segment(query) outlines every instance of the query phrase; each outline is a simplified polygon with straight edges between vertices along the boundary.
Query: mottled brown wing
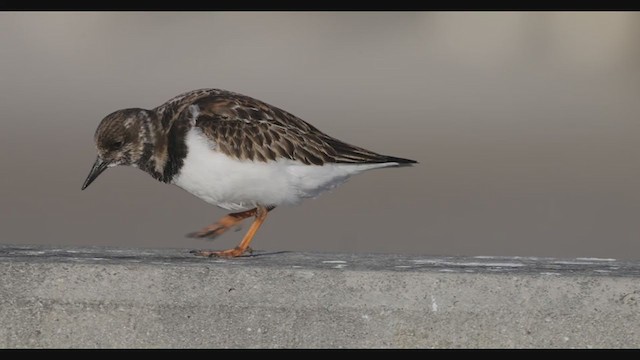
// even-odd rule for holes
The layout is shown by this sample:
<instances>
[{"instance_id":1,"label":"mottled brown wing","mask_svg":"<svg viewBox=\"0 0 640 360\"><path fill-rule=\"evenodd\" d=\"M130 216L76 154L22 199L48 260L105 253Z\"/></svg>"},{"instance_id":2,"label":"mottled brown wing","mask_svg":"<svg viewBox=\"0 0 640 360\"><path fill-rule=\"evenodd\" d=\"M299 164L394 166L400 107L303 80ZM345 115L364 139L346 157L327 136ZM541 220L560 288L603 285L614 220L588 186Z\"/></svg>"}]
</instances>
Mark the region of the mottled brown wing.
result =
<instances>
[{"instance_id":1,"label":"mottled brown wing","mask_svg":"<svg viewBox=\"0 0 640 360\"><path fill-rule=\"evenodd\" d=\"M381 155L343 142L327 135L301 119L287 112L250 97L230 92L220 92L196 100L193 104L197 106L195 125L215 143L220 151L237 159L261 161L265 162L282 158L300 161L305 164L321 165L327 163L355 163L413 162L409 160Z\"/></svg>"}]
</instances>

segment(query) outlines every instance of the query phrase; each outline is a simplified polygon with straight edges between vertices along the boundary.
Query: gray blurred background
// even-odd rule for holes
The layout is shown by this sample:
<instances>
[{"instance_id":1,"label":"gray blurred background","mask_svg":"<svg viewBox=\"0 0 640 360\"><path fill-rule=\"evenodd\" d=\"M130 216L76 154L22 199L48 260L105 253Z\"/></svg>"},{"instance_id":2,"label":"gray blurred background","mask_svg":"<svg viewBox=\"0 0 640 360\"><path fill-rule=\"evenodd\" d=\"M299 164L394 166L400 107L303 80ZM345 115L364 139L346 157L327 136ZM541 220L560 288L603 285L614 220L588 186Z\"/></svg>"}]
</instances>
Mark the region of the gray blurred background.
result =
<instances>
[{"instance_id":1,"label":"gray blurred background","mask_svg":"<svg viewBox=\"0 0 640 360\"><path fill-rule=\"evenodd\" d=\"M1 242L11 244L53 244L146 247L223 248L235 246L245 231L227 234L212 243L183 237L226 214L174 186L162 184L135 168L111 168L84 192L79 190L95 157L92 135L101 118L115 110L128 107L151 108L184 91L205 87L217 87L247 94L296 114L331 135L378 152L418 160L420 164L412 168L378 170L359 175L335 191L295 207L275 209L255 239L254 249L347 252L385 252L442 255L504 255L640 259L640 163L638 159L640 131L640 14L608 12L430 13L299 13L295 12L235 13L0 12L0 210Z\"/></svg>"}]
</instances>

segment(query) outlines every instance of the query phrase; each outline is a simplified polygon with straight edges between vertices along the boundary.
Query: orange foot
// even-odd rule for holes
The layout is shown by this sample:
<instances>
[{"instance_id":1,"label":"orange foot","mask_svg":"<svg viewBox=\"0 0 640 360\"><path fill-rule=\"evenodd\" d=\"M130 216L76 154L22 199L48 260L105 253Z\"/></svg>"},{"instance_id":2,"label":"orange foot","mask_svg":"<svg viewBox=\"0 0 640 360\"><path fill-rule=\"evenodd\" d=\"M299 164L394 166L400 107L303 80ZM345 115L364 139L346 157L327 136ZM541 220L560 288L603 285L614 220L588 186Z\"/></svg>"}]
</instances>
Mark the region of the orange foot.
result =
<instances>
[{"instance_id":1,"label":"orange foot","mask_svg":"<svg viewBox=\"0 0 640 360\"><path fill-rule=\"evenodd\" d=\"M237 226L238 231L239 230L241 222L248 217L256 215L256 209L252 209L247 211L236 213L232 213L227 215L223 217L216 223L211 225L204 228L199 231L187 234L188 237L199 238L204 238L204 237L212 239L224 233L232 227Z\"/></svg>"},{"instance_id":2,"label":"orange foot","mask_svg":"<svg viewBox=\"0 0 640 360\"><path fill-rule=\"evenodd\" d=\"M238 247L226 250L217 251L203 250L195 250L190 252L196 256L211 257L224 257L228 258L242 256L245 252L250 254L254 251L248 247L244 250Z\"/></svg>"},{"instance_id":3,"label":"orange foot","mask_svg":"<svg viewBox=\"0 0 640 360\"><path fill-rule=\"evenodd\" d=\"M216 251L202 250L192 251L192 253L198 256L214 257L238 257L250 250L249 246L257 231L265 220L269 211L275 207L273 206L258 206L254 209L239 213L229 214L223 218L216 224L210 227L204 229L197 235L201 233L206 234L198 237L207 236L207 234L214 233L218 231L224 231L235 224L250 216L255 215L255 219L254 221L238 246L232 249L220 251ZM217 230L219 225L224 230Z\"/></svg>"}]
</instances>

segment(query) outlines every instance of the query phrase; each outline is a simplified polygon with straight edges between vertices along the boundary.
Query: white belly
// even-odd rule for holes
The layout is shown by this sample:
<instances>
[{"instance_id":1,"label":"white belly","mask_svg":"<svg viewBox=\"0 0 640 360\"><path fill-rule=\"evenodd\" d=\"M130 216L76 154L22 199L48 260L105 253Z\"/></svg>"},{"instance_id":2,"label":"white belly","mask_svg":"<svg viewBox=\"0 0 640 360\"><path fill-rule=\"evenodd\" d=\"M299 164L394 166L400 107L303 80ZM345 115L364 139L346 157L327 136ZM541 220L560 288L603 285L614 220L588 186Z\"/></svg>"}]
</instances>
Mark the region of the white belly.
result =
<instances>
[{"instance_id":1,"label":"white belly","mask_svg":"<svg viewBox=\"0 0 640 360\"><path fill-rule=\"evenodd\" d=\"M290 159L266 162L242 161L233 159L215 150L216 145L205 137L199 129L195 128L188 132L186 140L188 152L181 169L171 182L207 202L229 210L237 211L253 208L258 204L274 206L299 203L302 199L315 197L345 182L350 176L366 170L396 165L396 163L354 165L348 164L307 165Z\"/></svg>"}]
</instances>

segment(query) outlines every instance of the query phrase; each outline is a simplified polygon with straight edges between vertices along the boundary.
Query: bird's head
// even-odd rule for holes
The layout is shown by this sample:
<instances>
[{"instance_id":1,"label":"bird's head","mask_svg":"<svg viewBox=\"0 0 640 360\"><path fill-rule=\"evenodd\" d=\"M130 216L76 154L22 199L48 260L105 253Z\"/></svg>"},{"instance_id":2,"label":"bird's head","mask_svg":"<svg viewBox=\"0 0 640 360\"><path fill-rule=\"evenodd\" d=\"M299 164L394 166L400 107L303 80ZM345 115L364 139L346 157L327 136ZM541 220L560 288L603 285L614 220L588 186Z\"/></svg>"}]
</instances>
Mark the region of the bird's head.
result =
<instances>
[{"instance_id":1,"label":"bird's head","mask_svg":"<svg viewBox=\"0 0 640 360\"><path fill-rule=\"evenodd\" d=\"M82 187L83 190L87 187L103 172L108 168L120 165L127 165L138 166L144 156L145 150L145 145L151 142L150 135L151 120L155 118L155 113L148 110L132 108L128 109L119 110L108 115L101 121L95 133L94 139L98 154L96 160L91 169L89 174Z\"/></svg>"}]
</instances>

